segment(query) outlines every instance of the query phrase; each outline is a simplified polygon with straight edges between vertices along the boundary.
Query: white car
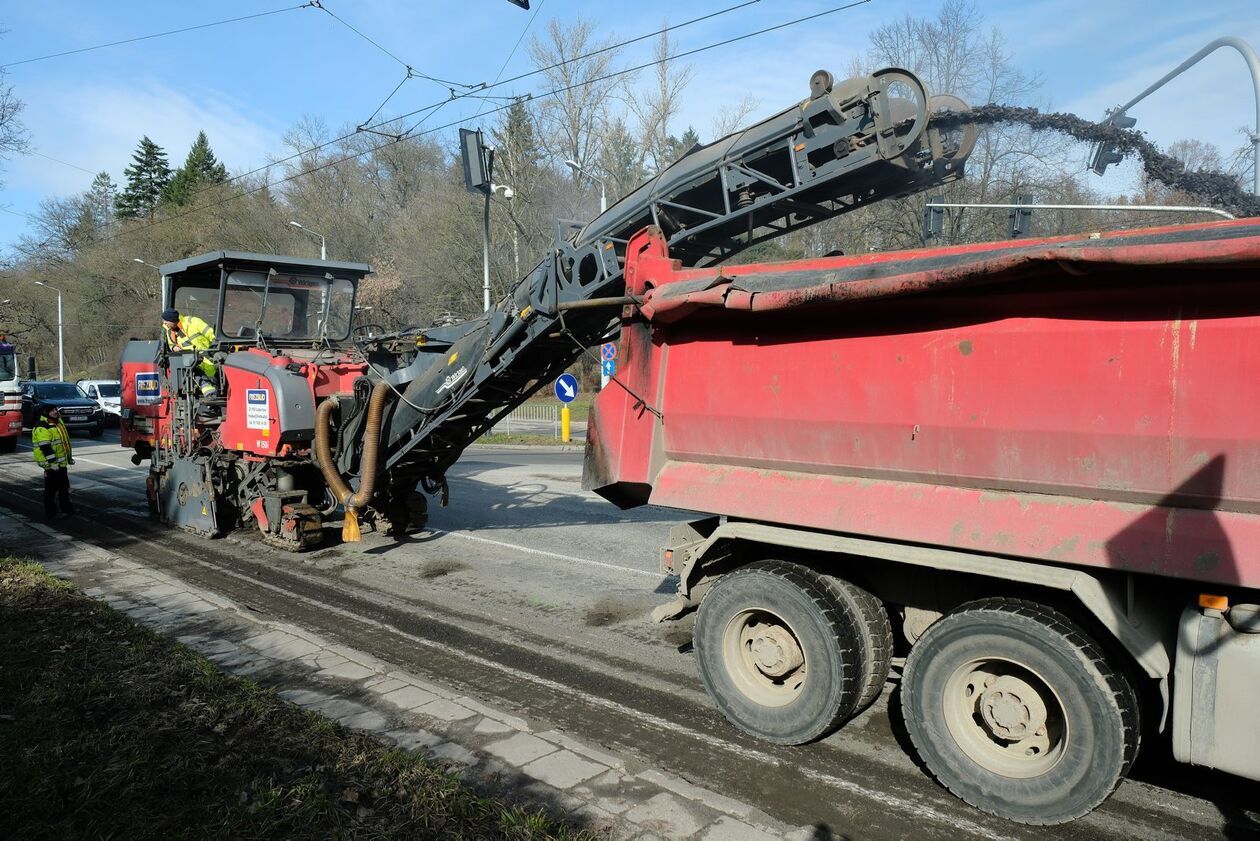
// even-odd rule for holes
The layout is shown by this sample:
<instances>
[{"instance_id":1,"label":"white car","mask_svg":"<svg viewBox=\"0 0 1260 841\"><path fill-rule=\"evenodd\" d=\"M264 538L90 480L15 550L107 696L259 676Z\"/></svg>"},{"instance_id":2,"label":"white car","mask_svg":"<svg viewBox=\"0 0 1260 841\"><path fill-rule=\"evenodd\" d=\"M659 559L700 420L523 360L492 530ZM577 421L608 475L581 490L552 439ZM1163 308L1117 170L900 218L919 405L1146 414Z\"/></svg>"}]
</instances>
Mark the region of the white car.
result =
<instances>
[{"instance_id":1,"label":"white car","mask_svg":"<svg viewBox=\"0 0 1260 841\"><path fill-rule=\"evenodd\" d=\"M100 405L105 414L107 422L114 424L119 423L121 408L121 383L117 380L80 380L76 383L88 396Z\"/></svg>"}]
</instances>

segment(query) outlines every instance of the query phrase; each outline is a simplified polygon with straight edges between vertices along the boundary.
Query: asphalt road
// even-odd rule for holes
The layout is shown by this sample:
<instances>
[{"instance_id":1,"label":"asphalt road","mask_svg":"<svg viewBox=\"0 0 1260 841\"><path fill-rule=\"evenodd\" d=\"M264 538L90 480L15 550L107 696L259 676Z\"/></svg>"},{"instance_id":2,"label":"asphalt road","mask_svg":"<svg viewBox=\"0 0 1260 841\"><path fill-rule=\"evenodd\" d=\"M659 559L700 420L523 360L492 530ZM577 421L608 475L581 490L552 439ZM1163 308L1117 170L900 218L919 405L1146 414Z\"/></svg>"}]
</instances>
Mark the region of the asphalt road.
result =
<instances>
[{"instance_id":1,"label":"asphalt road","mask_svg":"<svg viewBox=\"0 0 1260 841\"><path fill-rule=\"evenodd\" d=\"M167 529L149 520L143 492L145 467L133 467L112 430L99 442L77 437L72 482L80 516L56 521L57 528L228 595L267 615L297 623L403 666L409 670L750 803L791 824L821 824L836 838L1156 839L1260 837L1260 785L1173 764L1149 751L1111 800L1091 815L1066 828L1023 827L973 811L944 792L912 761L897 713L895 676L873 708L833 736L817 744L789 749L758 743L729 726L706 698L688 652L690 622L652 625L647 613L672 593L672 583L658 572L657 551L672 524L687 519L685 513L649 508L623 512L580 489L581 453L474 448L452 469L450 507L431 510L430 530L400 543L371 533L359 544L339 544L337 528L327 529L328 547L296 556L266 547L247 531L212 542ZM18 454L0 457L0 505L39 516L39 477L25 440Z\"/></svg>"}]
</instances>

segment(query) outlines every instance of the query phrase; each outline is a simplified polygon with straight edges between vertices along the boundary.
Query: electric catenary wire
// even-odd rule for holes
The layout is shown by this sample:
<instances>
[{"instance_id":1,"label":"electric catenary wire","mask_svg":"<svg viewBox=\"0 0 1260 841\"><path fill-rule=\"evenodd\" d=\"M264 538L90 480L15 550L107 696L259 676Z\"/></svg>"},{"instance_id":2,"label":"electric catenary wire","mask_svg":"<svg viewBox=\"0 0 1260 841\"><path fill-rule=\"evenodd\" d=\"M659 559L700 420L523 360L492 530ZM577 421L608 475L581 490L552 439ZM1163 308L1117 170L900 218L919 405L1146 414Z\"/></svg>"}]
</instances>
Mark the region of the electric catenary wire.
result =
<instances>
[{"instance_id":1,"label":"electric catenary wire","mask_svg":"<svg viewBox=\"0 0 1260 841\"><path fill-rule=\"evenodd\" d=\"M189 215L222 206L228 203L372 153L403 140L428 135L461 125L471 118L463 118L421 131L409 131L370 148L327 161L273 182L269 182L209 204L201 206L119 232L106 239L112 240L147 230L153 227L175 221ZM611 73L594 80L588 80L541 93L533 98L554 96L597 81L603 81L650 67L687 57L788 27L870 3L873 0L858 0L850 3L693 49L662 59L657 59L629 68ZM487 115L504 111L511 107L510 103L489 110ZM394 119L405 119L427 109L421 108Z\"/></svg>"},{"instance_id":2,"label":"electric catenary wire","mask_svg":"<svg viewBox=\"0 0 1260 841\"><path fill-rule=\"evenodd\" d=\"M34 57L0 65L0 71L21 65L133 43L249 20L255 19L311 7L317 7L318 3L308 2L299 5L286 7L239 17L216 21L137 37Z\"/></svg>"}]
</instances>

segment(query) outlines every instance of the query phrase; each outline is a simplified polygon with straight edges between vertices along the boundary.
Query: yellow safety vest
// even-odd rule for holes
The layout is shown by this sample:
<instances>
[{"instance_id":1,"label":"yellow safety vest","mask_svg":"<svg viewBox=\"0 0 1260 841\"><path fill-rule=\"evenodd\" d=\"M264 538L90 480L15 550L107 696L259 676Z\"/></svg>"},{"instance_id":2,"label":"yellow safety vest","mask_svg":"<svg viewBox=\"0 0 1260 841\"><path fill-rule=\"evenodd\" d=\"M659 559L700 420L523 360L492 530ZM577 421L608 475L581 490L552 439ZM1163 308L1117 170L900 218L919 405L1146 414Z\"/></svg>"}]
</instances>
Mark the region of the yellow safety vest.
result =
<instances>
[{"instance_id":1,"label":"yellow safety vest","mask_svg":"<svg viewBox=\"0 0 1260 841\"><path fill-rule=\"evenodd\" d=\"M60 419L54 425L45 417L41 417L39 422L32 431L32 439L34 459L42 468L68 466L72 453L70 439L67 428Z\"/></svg>"},{"instance_id":2,"label":"yellow safety vest","mask_svg":"<svg viewBox=\"0 0 1260 841\"><path fill-rule=\"evenodd\" d=\"M195 316L181 316L179 323L179 333L175 334L164 325L164 331L166 335L167 346L172 350L178 351L195 350L209 350L215 339L215 334L212 328L203 320Z\"/></svg>"}]
</instances>

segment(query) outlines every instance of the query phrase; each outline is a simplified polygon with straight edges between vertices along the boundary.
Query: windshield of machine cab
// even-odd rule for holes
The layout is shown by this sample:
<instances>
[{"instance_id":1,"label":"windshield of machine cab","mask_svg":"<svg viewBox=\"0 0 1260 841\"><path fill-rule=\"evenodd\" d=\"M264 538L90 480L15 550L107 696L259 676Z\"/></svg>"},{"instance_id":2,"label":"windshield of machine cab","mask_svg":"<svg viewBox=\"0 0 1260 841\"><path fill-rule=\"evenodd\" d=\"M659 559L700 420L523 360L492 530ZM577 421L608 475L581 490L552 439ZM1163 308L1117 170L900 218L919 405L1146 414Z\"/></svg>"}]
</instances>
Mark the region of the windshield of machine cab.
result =
<instances>
[{"instance_id":1,"label":"windshield of machine cab","mask_svg":"<svg viewBox=\"0 0 1260 841\"><path fill-rule=\"evenodd\" d=\"M35 395L42 399L55 399L86 398L86 394L76 385L68 383L39 383L34 386Z\"/></svg>"},{"instance_id":2,"label":"windshield of machine cab","mask_svg":"<svg viewBox=\"0 0 1260 841\"><path fill-rule=\"evenodd\" d=\"M265 272L233 271L228 274L222 318L223 333L226 338L254 339L259 333L266 338L288 341L342 340L348 336L353 304L354 286L349 280L281 273L269 277Z\"/></svg>"}]
</instances>

